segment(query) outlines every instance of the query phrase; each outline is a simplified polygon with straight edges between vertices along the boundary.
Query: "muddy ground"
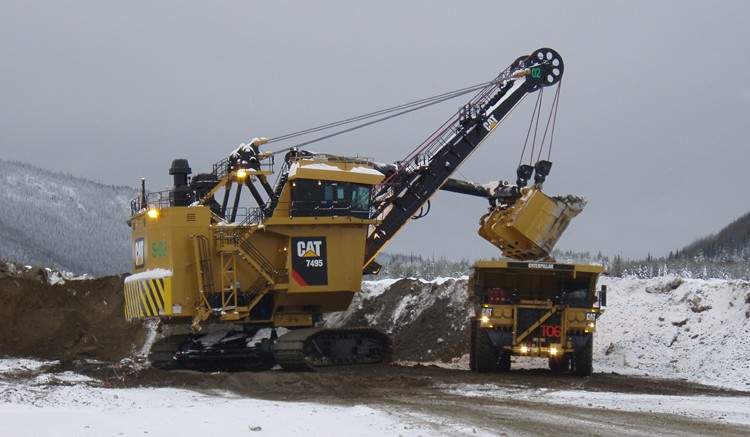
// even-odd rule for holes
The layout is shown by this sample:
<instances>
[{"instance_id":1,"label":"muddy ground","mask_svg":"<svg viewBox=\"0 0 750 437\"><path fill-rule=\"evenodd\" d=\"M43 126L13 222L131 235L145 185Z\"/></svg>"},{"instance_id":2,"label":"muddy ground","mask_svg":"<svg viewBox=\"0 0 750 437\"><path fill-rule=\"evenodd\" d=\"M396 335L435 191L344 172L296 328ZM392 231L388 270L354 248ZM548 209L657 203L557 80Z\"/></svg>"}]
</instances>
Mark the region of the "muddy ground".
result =
<instances>
[{"instance_id":1,"label":"muddy ground","mask_svg":"<svg viewBox=\"0 0 750 437\"><path fill-rule=\"evenodd\" d=\"M58 366L57 371L72 370L95 378L98 384L113 388L162 387L187 389L209 394L218 394L276 401L308 402L346 406L363 405L408 418L408 422L419 429L429 430L424 435L444 435L445 426L459 424L499 435L585 435L600 436L629 435L646 436L727 435L747 436L750 432L750 427L688 417L678 414L666 414L648 411L622 411L598 408L590 403L588 407L545 403L543 394L559 391L601 392L611 394L681 396L688 398L748 396L747 392L736 392L679 381L662 380L613 374L596 374L588 378L568 376L552 377L547 370L514 370L507 374L478 374L473 372L429 366L370 365L322 369L315 372L286 372L278 369L264 372L207 373L145 369L102 363L79 363ZM506 396L507 391L540 392L539 396L522 399ZM465 395L464 391L481 391L482 396ZM670 397L664 402L679 402Z\"/></svg>"}]
</instances>

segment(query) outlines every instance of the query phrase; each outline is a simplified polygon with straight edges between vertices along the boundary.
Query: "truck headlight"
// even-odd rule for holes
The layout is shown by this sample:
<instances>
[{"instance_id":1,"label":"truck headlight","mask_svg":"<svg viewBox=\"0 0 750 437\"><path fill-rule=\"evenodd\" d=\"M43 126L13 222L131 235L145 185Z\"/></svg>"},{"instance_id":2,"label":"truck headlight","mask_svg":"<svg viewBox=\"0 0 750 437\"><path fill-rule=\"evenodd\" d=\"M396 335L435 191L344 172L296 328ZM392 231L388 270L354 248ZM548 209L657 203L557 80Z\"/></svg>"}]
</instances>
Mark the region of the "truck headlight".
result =
<instances>
[{"instance_id":1,"label":"truck headlight","mask_svg":"<svg viewBox=\"0 0 750 437\"><path fill-rule=\"evenodd\" d=\"M481 320L482 323L488 323L489 321L489 317L486 315L482 315L480 320Z\"/></svg>"}]
</instances>

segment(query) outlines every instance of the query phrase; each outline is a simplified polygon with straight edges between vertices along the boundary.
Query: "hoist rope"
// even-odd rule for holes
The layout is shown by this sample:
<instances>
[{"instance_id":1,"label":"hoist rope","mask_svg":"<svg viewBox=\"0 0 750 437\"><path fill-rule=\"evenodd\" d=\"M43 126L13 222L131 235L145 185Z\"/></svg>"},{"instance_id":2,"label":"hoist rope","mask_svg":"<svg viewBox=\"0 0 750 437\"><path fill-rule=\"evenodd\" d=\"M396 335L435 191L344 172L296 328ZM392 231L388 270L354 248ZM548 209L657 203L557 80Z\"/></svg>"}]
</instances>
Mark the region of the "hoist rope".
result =
<instances>
[{"instance_id":1,"label":"hoist rope","mask_svg":"<svg viewBox=\"0 0 750 437\"><path fill-rule=\"evenodd\" d=\"M546 125L545 129L544 134L541 141L540 146L539 152L537 157L537 161L540 161L543 150L548 131L549 131L550 123L552 123L554 130L554 124L556 120L556 112L558 100L559 98L560 86L558 85L552 104ZM548 153L547 160L549 161L551 157L552 140L552 136L550 136L550 141L548 145Z\"/></svg>"},{"instance_id":2,"label":"hoist rope","mask_svg":"<svg viewBox=\"0 0 750 437\"><path fill-rule=\"evenodd\" d=\"M543 98L544 88L539 91L539 95L538 99L539 103L536 113L532 117L536 117L536 122L535 124L531 150L529 164L533 166L533 157L536 145L537 136ZM540 151L542 146L540 145Z\"/></svg>"},{"instance_id":3,"label":"hoist rope","mask_svg":"<svg viewBox=\"0 0 750 437\"><path fill-rule=\"evenodd\" d=\"M548 162L551 158L551 153L556 122L557 111L559 104L559 99L562 82L562 78L559 83L557 88L556 93L553 104L554 108L554 113L552 123L552 128L550 134L550 139L548 151Z\"/></svg>"},{"instance_id":4,"label":"hoist rope","mask_svg":"<svg viewBox=\"0 0 750 437\"><path fill-rule=\"evenodd\" d=\"M534 165L533 160L537 144L537 137L541 115L543 95L544 89L541 89L538 96L532 115L522 151L519 160L519 167L523 161L530 137L532 138L532 143L529 158L529 164ZM537 162L541 159L548 133L549 133L549 142L547 148L548 151L547 160L551 160L551 152L560 93L561 81L557 87L550 110L543 135L539 144L539 149L537 155ZM532 126L534 131L533 137L531 136Z\"/></svg>"},{"instance_id":5,"label":"hoist rope","mask_svg":"<svg viewBox=\"0 0 750 437\"><path fill-rule=\"evenodd\" d=\"M532 112L532 116L530 120L529 126L522 151L520 155L519 162L519 168L521 165L523 160L530 136L532 128L534 124L535 117L541 106L542 97L543 95L541 91L537 96L536 102ZM532 157L535 149L535 138L532 144L532 148L530 154ZM536 137L536 132L534 137Z\"/></svg>"},{"instance_id":6,"label":"hoist rope","mask_svg":"<svg viewBox=\"0 0 750 437\"><path fill-rule=\"evenodd\" d=\"M380 116L386 114L390 114L385 116L316 138L288 147L273 152L271 153L276 154L320 141L358 129L430 106L485 88L498 82L500 78L491 81L475 85L406 103L354 117L299 131L283 135L269 139L268 143L278 142L313 133Z\"/></svg>"}]
</instances>

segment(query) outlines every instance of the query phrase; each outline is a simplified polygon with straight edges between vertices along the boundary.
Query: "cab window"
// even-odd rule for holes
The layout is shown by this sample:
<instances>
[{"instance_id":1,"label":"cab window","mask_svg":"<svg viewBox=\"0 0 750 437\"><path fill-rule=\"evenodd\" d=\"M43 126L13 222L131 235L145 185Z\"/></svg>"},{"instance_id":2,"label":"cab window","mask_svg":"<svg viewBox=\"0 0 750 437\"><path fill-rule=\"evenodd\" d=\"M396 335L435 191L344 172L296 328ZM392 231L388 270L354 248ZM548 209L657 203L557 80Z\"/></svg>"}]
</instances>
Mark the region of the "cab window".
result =
<instances>
[{"instance_id":1,"label":"cab window","mask_svg":"<svg viewBox=\"0 0 750 437\"><path fill-rule=\"evenodd\" d=\"M370 218L370 186L366 185L347 182L298 179L292 184L292 196L291 215L299 217L324 216L350 216L360 218Z\"/></svg>"}]
</instances>

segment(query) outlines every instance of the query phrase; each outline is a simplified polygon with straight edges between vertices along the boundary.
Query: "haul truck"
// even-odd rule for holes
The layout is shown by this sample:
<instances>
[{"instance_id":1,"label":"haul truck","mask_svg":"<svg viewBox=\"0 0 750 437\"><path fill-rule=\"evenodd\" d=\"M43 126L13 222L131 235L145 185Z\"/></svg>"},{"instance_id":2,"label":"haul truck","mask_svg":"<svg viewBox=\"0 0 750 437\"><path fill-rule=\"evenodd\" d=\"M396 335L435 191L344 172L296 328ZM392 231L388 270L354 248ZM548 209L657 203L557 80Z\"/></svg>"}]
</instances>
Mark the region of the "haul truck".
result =
<instances>
[{"instance_id":1,"label":"haul truck","mask_svg":"<svg viewBox=\"0 0 750 437\"><path fill-rule=\"evenodd\" d=\"M581 376L590 376L592 372L592 358L593 336L596 331L596 321L606 307L606 285L597 290L597 279L604 271L602 266L544 262L480 261L475 264L468 285L468 292L475 305L475 318L471 319L470 369L480 372L507 372L511 369L511 356L523 356L547 358L553 375L568 372Z\"/></svg>"}]
</instances>

